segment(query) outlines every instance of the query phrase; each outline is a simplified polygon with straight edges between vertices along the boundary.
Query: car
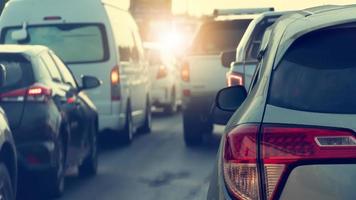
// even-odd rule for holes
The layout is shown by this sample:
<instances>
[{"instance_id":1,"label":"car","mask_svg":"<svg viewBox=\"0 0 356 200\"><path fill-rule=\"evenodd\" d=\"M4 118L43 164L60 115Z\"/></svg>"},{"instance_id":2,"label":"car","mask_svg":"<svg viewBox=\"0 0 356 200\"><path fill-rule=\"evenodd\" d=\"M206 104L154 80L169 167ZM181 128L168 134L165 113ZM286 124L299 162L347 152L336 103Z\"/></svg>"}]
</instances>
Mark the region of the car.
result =
<instances>
[{"instance_id":1,"label":"car","mask_svg":"<svg viewBox=\"0 0 356 200\"><path fill-rule=\"evenodd\" d=\"M81 86L79 86L72 74L58 56L51 50L44 46L28 45L0 45L0 62L5 68L7 76L4 86L0 88L0 105L6 112L16 145L19 167L22 173L35 176L39 183L41 190L49 196L61 196L64 189L64 179L66 170L75 167L79 167L79 174L83 176L91 176L96 174L98 163L97 145L98 117L96 107L84 91L98 87L101 83L97 78L83 75Z\"/></svg>"},{"instance_id":2,"label":"car","mask_svg":"<svg viewBox=\"0 0 356 200\"><path fill-rule=\"evenodd\" d=\"M290 11L286 12L266 12L261 14L253 20L252 20L240 42L236 50L223 52L222 57L222 65L230 70L226 73L226 80L227 86L244 85L248 89L250 85L251 79L257 66L258 62L258 53L263 35L267 28L273 25L282 15L290 13Z\"/></svg>"},{"instance_id":3,"label":"car","mask_svg":"<svg viewBox=\"0 0 356 200\"><path fill-rule=\"evenodd\" d=\"M152 87L151 96L152 101L152 105L157 108L163 108L163 111L168 114L172 114L176 112L180 103L181 97L180 75L178 66L177 61L172 52L167 52L169 51L163 49L158 45L151 44L151 45L147 47L147 57L148 57Z\"/></svg>"},{"instance_id":4,"label":"car","mask_svg":"<svg viewBox=\"0 0 356 200\"><path fill-rule=\"evenodd\" d=\"M6 200L16 200L17 182L18 173L17 168L17 156L15 144L6 114L0 106L0 138L0 183L1 181L0 190L0 198ZM3 87L6 79L6 71L4 66L0 64L0 87Z\"/></svg>"},{"instance_id":5,"label":"car","mask_svg":"<svg viewBox=\"0 0 356 200\"><path fill-rule=\"evenodd\" d=\"M73 1L67 0L57 1L27 0L9 1L0 19L1 34L0 43L7 44L21 44L44 45L53 50L71 70L75 76L77 81L81 80L81 74L93 75L103 81L102 87L88 91L88 95L93 101L99 112L99 130L103 133L115 133L117 143L131 143L135 132L149 133L151 129L151 113L150 78L148 74L148 67L145 61L144 52L136 23L129 12L122 8L120 1L110 0L79 0Z\"/></svg>"},{"instance_id":6,"label":"car","mask_svg":"<svg viewBox=\"0 0 356 200\"><path fill-rule=\"evenodd\" d=\"M322 6L299 11L282 18L264 35L259 53L261 55L258 67L252 80L249 92L242 86L235 86L221 90L217 96L216 107L230 112L231 118L227 124L225 133L222 137L217 160L210 184L208 200L235 199L286 199L290 200L305 199L323 200L340 199L355 199L356 193L354 187L356 172L356 159L355 116L356 112L355 89L356 73L354 54L356 50L356 18L353 14L356 10L356 5L350 6ZM222 121L226 119L214 115L216 121Z\"/></svg>"},{"instance_id":7,"label":"car","mask_svg":"<svg viewBox=\"0 0 356 200\"><path fill-rule=\"evenodd\" d=\"M209 114L215 96L218 91L226 86L226 74L228 70L222 67L220 59L220 53L224 51L236 49L247 28L250 23L259 13L273 10L273 8L259 9L215 10L216 18L205 21L200 27L193 41L190 49L186 56L181 68L182 90L183 94L182 99L183 121L183 135L186 146L195 146L201 144L204 134L209 134L213 132L213 122Z\"/></svg>"}]
</instances>

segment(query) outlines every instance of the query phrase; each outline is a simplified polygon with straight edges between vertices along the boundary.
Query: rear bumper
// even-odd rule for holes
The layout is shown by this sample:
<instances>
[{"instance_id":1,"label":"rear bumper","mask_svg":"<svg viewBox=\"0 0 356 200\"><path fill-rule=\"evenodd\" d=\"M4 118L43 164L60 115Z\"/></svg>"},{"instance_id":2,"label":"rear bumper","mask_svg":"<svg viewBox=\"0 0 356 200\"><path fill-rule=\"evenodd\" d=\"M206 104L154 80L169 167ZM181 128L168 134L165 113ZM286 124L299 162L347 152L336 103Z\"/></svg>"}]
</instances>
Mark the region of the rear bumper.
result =
<instances>
[{"instance_id":1,"label":"rear bumper","mask_svg":"<svg viewBox=\"0 0 356 200\"><path fill-rule=\"evenodd\" d=\"M30 142L16 145L17 147L19 167L27 171L44 171L52 169L56 166L57 162L57 154L55 151L55 142L53 141L44 141L40 142Z\"/></svg>"},{"instance_id":2,"label":"rear bumper","mask_svg":"<svg viewBox=\"0 0 356 200\"><path fill-rule=\"evenodd\" d=\"M157 88L153 88L151 92L152 105L159 107L167 105L171 102L170 101L169 95L170 97L169 91L167 87L155 87Z\"/></svg>"}]
</instances>

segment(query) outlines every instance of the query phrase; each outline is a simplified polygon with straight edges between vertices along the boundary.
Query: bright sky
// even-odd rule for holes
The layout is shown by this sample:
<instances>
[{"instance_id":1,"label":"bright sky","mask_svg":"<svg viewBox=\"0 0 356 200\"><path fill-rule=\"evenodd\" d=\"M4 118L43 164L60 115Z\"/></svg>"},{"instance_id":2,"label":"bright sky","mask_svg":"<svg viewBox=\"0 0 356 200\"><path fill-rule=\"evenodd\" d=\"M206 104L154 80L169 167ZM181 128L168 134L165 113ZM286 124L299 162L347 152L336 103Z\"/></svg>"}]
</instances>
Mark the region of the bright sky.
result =
<instances>
[{"instance_id":1,"label":"bright sky","mask_svg":"<svg viewBox=\"0 0 356 200\"><path fill-rule=\"evenodd\" d=\"M173 4L173 13L184 13L188 9L191 14L199 15L202 14L207 14L211 13L214 8L232 8L263 7L274 7L278 10L286 10L301 9L320 5L331 4L356 4L356 0L172 0Z\"/></svg>"}]
</instances>

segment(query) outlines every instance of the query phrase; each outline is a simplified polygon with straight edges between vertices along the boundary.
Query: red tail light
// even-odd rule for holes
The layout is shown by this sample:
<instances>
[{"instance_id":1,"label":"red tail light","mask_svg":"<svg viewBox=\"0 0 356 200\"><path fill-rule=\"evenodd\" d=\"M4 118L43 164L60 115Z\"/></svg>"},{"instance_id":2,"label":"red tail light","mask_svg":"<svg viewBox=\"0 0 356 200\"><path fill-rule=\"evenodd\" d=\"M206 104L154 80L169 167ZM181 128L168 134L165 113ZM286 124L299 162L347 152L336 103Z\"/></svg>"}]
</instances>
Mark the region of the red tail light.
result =
<instances>
[{"instance_id":1,"label":"red tail light","mask_svg":"<svg viewBox=\"0 0 356 200\"><path fill-rule=\"evenodd\" d=\"M190 73L189 64L188 62L184 62L181 69L181 77L183 81L188 82L190 81Z\"/></svg>"},{"instance_id":2,"label":"red tail light","mask_svg":"<svg viewBox=\"0 0 356 200\"><path fill-rule=\"evenodd\" d=\"M110 76L111 84L111 97L112 101L117 101L121 99L120 85L120 79L119 68L120 67L116 66L111 70Z\"/></svg>"},{"instance_id":3,"label":"red tail light","mask_svg":"<svg viewBox=\"0 0 356 200\"><path fill-rule=\"evenodd\" d=\"M264 164L264 171L266 182L266 192L268 199L274 199L278 196L276 188L280 185L283 177L288 175L291 169L299 163L318 162L341 159L356 159L356 140L352 131L327 129L323 128L293 127L282 126L267 124L262 127L263 136L261 146L262 156L262 160ZM236 128L228 135L225 143L224 160L223 164L224 168L224 177L229 190L234 196L240 199L258 199L259 189L258 185L257 164L257 136L260 125L243 125Z\"/></svg>"},{"instance_id":4,"label":"red tail light","mask_svg":"<svg viewBox=\"0 0 356 200\"><path fill-rule=\"evenodd\" d=\"M52 93L51 89L45 86L39 85L34 85L29 88L20 89L4 93L0 95L1 101L10 102L22 102L26 100L27 101L40 102L47 102L49 99Z\"/></svg>"},{"instance_id":5,"label":"red tail light","mask_svg":"<svg viewBox=\"0 0 356 200\"><path fill-rule=\"evenodd\" d=\"M166 66L162 65L159 67L159 69L157 75L157 77L155 78L160 79L166 77L168 73Z\"/></svg>"},{"instance_id":6,"label":"red tail light","mask_svg":"<svg viewBox=\"0 0 356 200\"><path fill-rule=\"evenodd\" d=\"M233 72L227 74L227 83L229 87L234 86L240 85L240 86L244 85L244 82L243 75L239 73Z\"/></svg>"}]
</instances>

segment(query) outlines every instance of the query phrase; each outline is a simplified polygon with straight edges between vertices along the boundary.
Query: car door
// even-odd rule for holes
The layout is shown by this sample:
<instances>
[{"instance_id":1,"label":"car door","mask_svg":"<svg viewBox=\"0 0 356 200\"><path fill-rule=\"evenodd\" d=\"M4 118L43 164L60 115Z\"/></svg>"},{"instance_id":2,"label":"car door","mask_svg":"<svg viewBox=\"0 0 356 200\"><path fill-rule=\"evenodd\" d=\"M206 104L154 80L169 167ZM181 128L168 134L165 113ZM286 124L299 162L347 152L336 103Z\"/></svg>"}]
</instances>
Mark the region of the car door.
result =
<instances>
[{"instance_id":1,"label":"car door","mask_svg":"<svg viewBox=\"0 0 356 200\"><path fill-rule=\"evenodd\" d=\"M85 94L82 94L79 90L78 86L72 74L62 61L53 52L49 52L52 58L56 65L65 85L68 87L67 94L67 103L70 109L71 133L70 147L75 151L80 158L80 160L85 157L86 153L90 149L89 140L89 136L90 130L92 123L90 120L90 112L85 103L84 99L87 98ZM79 160L74 160L73 162L77 162Z\"/></svg>"}]
</instances>

